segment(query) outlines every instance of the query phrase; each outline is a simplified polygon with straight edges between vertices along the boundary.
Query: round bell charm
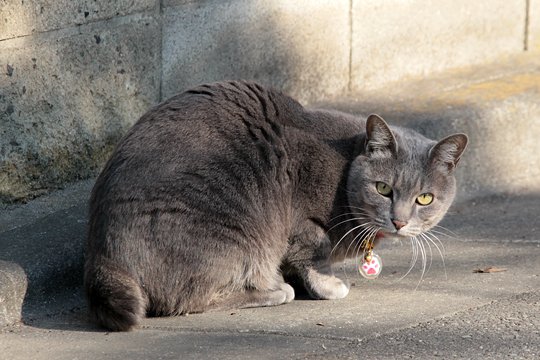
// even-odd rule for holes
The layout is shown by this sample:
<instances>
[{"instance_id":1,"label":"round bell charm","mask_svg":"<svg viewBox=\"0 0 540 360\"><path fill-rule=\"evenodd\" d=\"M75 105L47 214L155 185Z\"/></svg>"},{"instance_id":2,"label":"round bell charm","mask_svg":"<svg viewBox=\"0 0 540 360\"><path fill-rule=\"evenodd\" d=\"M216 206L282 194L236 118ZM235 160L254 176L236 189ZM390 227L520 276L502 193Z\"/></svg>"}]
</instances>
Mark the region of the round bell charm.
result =
<instances>
[{"instance_id":1,"label":"round bell charm","mask_svg":"<svg viewBox=\"0 0 540 360\"><path fill-rule=\"evenodd\" d=\"M383 266L381 257L370 250L365 256L363 256L358 267L359 272L364 278L369 279L373 279L377 278L380 274Z\"/></svg>"}]
</instances>

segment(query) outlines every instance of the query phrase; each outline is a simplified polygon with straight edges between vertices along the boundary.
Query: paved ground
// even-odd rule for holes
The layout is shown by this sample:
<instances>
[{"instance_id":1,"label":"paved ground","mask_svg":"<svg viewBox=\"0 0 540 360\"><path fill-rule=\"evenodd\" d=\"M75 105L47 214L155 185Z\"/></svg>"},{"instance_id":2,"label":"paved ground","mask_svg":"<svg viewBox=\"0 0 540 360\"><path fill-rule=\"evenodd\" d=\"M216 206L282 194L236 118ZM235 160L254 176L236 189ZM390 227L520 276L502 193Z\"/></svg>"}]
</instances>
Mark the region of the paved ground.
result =
<instances>
[{"instance_id":1,"label":"paved ground","mask_svg":"<svg viewBox=\"0 0 540 360\"><path fill-rule=\"evenodd\" d=\"M181 359L322 358L434 358L521 358L532 359L540 357L540 221L540 196L536 194L490 197L455 206L442 224L451 237L440 237L445 247L444 264L435 249L430 269L420 282L421 270L419 264L402 281L412 257L409 244L387 244L378 250L386 266L380 279L368 281L358 276L352 262L336 269L353 284L349 297L338 301L314 301L299 299L283 306L169 318L147 319L139 330L128 333L107 333L86 322L84 300L79 286L80 272L76 259L84 239L85 217L85 199L92 182L86 181L23 206L4 209L0 214L0 245L11 258L21 264L28 274L30 287L23 309L24 324L5 328L0 334L0 358L11 359ZM474 273L491 266L507 270L493 273ZM18 239L18 248L13 245L13 238ZM59 294L58 287L67 289Z\"/></svg>"},{"instance_id":2,"label":"paved ground","mask_svg":"<svg viewBox=\"0 0 540 360\"><path fill-rule=\"evenodd\" d=\"M337 267L336 271L353 285L349 297L339 301L312 301L300 298L285 306L186 316L177 318L147 319L139 330L128 333L107 333L88 323L81 289L83 250L86 227L86 204L92 181L82 181L23 205L0 207L0 359L213 359L306 359L352 359L435 358L540 358L540 186L538 168L540 109L538 105L540 66L536 58L523 64L514 62L463 72L401 85L399 95L390 96L386 89L379 94L335 101L328 105L359 114L378 112L393 122L414 127L435 139L456 131L466 131L471 139L466 159L459 165L460 202L453 207L438 230L450 236L438 234L445 248L444 263L434 247L430 269L422 279L420 263L405 278L411 258L410 244L386 244L377 250L385 264L382 277L368 282L356 273L354 262ZM17 318L22 311L24 324L1 328ZM504 271L487 273L474 272L494 266ZM509 194L493 196L503 190Z\"/></svg>"}]
</instances>

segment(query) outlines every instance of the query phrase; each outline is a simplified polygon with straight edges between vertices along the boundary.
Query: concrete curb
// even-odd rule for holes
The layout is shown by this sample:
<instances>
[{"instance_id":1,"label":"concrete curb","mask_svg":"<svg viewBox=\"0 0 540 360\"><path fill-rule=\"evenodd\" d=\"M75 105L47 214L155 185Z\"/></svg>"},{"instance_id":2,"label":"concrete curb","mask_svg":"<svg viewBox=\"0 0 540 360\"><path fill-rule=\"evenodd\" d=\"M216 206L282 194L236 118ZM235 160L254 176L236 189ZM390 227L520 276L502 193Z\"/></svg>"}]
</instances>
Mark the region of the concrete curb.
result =
<instances>
[{"instance_id":1,"label":"concrete curb","mask_svg":"<svg viewBox=\"0 0 540 360\"><path fill-rule=\"evenodd\" d=\"M56 306L56 295L68 291L77 291L80 287L82 280L83 247L86 230L86 213L87 201L93 180L89 180L73 184L60 191L46 195L27 204L6 207L0 211L0 284L0 325L7 325L15 323L23 317L31 317L35 313L46 309L50 310ZM7 299L7 305L2 306L2 299Z\"/></svg>"},{"instance_id":2,"label":"concrete curb","mask_svg":"<svg viewBox=\"0 0 540 360\"><path fill-rule=\"evenodd\" d=\"M27 288L27 280L26 275L22 267L15 263L0 260L0 327L17 323L21 320L21 316L24 298Z\"/></svg>"}]
</instances>

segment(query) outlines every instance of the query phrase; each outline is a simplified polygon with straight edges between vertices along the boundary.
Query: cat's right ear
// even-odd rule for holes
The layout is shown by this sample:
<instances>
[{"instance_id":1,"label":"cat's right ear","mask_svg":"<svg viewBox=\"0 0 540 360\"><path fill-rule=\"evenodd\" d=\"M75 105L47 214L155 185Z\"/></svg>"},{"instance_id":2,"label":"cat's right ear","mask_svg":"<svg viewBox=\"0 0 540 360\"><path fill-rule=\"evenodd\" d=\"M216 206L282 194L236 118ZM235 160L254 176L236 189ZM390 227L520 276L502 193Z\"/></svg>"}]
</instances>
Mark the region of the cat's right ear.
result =
<instances>
[{"instance_id":1,"label":"cat's right ear","mask_svg":"<svg viewBox=\"0 0 540 360\"><path fill-rule=\"evenodd\" d=\"M366 126L366 134L365 151L368 156L379 158L389 158L396 154L398 149L396 140L392 132L386 122L379 116L375 114L371 114L367 119Z\"/></svg>"}]
</instances>

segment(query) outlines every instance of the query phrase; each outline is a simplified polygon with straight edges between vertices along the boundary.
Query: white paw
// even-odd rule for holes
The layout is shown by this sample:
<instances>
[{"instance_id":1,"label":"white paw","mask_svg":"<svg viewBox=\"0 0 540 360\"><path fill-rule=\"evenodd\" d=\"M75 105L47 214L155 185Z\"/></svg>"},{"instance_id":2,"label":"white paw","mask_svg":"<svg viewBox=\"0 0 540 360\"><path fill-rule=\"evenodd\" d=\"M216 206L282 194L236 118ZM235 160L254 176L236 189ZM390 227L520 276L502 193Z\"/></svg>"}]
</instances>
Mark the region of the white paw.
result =
<instances>
[{"instance_id":1,"label":"white paw","mask_svg":"<svg viewBox=\"0 0 540 360\"><path fill-rule=\"evenodd\" d=\"M319 273L314 270L310 270L308 274L309 280L311 287L316 294L317 298L331 300L337 299L341 299L347 296L349 292L349 287L340 279L334 276L322 274Z\"/></svg>"},{"instance_id":2,"label":"white paw","mask_svg":"<svg viewBox=\"0 0 540 360\"><path fill-rule=\"evenodd\" d=\"M283 291L286 293L286 297L284 303L288 303L292 301L293 300L295 296L295 292L293 288L289 284L285 283L283 283L280 288Z\"/></svg>"}]
</instances>

